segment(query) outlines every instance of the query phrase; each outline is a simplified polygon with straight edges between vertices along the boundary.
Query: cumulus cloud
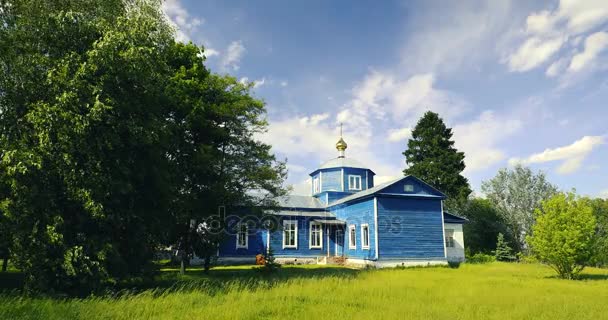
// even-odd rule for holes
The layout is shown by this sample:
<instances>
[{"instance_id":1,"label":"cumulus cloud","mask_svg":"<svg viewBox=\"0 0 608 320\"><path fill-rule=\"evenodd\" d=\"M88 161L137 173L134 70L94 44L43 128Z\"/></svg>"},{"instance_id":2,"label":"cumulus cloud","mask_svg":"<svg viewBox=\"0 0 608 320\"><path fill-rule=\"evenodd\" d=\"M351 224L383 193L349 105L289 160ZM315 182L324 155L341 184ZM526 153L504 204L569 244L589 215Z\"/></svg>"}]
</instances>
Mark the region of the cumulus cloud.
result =
<instances>
[{"instance_id":1,"label":"cumulus cloud","mask_svg":"<svg viewBox=\"0 0 608 320\"><path fill-rule=\"evenodd\" d=\"M389 130L388 135L388 140L392 142L395 142L409 139L412 135L412 129L408 127L405 128Z\"/></svg>"},{"instance_id":2,"label":"cumulus cloud","mask_svg":"<svg viewBox=\"0 0 608 320\"><path fill-rule=\"evenodd\" d=\"M465 152L465 161L466 167L465 172L468 173L484 169L506 158L504 151L497 145L502 141L518 131L522 128L522 121L519 116L513 115L505 115L499 116L494 111L486 110L481 113L477 118L471 121L458 124L453 127L455 146L461 151Z\"/></svg>"},{"instance_id":3,"label":"cumulus cloud","mask_svg":"<svg viewBox=\"0 0 608 320\"><path fill-rule=\"evenodd\" d=\"M572 74L580 71L590 64L607 45L607 40L604 32L598 32L587 37L585 41L585 49L581 52L568 52L564 49L568 43L570 47L579 47L582 38L599 26L608 21L608 1L584 0L561 0L556 8L552 10L544 10L530 14L527 18L525 28L520 35L520 44L516 45L516 49L509 52L502 61L508 64L511 71L518 72L524 72L534 69L547 63L552 62L545 73L548 77L554 77L567 73L568 80L574 79ZM571 60L568 65L567 60Z\"/></svg>"},{"instance_id":4,"label":"cumulus cloud","mask_svg":"<svg viewBox=\"0 0 608 320\"><path fill-rule=\"evenodd\" d=\"M585 46L583 51L573 56L569 66L568 70L574 72L582 70L584 67L589 65L593 63L593 60L597 58L598 54L604 50L608 47L608 32L597 32L585 38Z\"/></svg>"},{"instance_id":5,"label":"cumulus cloud","mask_svg":"<svg viewBox=\"0 0 608 320\"><path fill-rule=\"evenodd\" d=\"M244 46L241 41L234 41L230 43L222 60L222 66L225 68L229 68L236 71L240 68L239 64L246 50Z\"/></svg>"},{"instance_id":6,"label":"cumulus cloud","mask_svg":"<svg viewBox=\"0 0 608 320\"><path fill-rule=\"evenodd\" d=\"M557 172L561 174L569 174L577 171L581 166L586 157L590 154L593 149L604 143L604 137L600 136L585 136L569 145L552 149L548 148L542 152L534 154L524 158L512 158L509 160L509 164L526 164L543 163L557 161L562 161L561 165L557 168Z\"/></svg>"},{"instance_id":7,"label":"cumulus cloud","mask_svg":"<svg viewBox=\"0 0 608 320\"><path fill-rule=\"evenodd\" d=\"M511 71L516 71L521 72L530 70L544 63L556 53L562 46L567 39L564 37L558 37L547 39L543 39L534 37L525 41L517 51L508 58L509 67Z\"/></svg>"},{"instance_id":8,"label":"cumulus cloud","mask_svg":"<svg viewBox=\"0 0 608 320\"><path fill-rule=\"evenodd\" d=\"M175 27L177 32L176 36L177 36L176 40L182 42L187 42L192 41L192 35L204 21L204 19L197 17L192 17L186 9L184 8L179 0L167 0L162 2L162 9L169 22Z\"/></svg>"}]
</instances>

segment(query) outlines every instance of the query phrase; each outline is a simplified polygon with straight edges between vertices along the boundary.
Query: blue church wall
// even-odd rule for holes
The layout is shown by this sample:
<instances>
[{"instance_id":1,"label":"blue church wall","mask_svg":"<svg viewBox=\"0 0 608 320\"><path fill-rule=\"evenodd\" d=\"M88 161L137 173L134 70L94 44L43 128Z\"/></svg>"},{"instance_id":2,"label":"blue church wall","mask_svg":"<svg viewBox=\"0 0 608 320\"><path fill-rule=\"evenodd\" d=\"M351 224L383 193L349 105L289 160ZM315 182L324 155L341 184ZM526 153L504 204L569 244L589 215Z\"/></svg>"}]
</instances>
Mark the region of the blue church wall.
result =
<instances>
[{"instance_id":1,"label":"blue church wall","mask_svg":"<svg viewBox=\"0 0 608 320\"><path fill-rule=\"evenodd\" d=\"M375 259L376 252L375 235L374 202L373 197L362 201L354 202L344 205L336 206L331 212L336 214L337 219L344 220L346 221L343 234L344 251L344 255L349 258L366 259ZM362 249L361 226L363 224L367 224L369 227L369 249ZM355 225L356 249L349 249L349 226Z\"/></svg>"},{"instance_id":2,"label":"blue church wall","mask_svg":"<svg viewBox=\"0 0 608 320\"><path fill-rule=\"evenodd\" d=\"M378 197L378 215L379 233L378 237L379 247L379 260L395 258L414 259L444 258L444 247L441 203L441 199L416 199L384 197Z\"/></svg>"},{"instance_id":3,"label":"blue church wall","mask_svg":"<svg viewBox=\"0 0 608 320\"><path fill-rule=\"evenodd\" d=\"M422 183L417 179L412 177L409 177L405 179L383 189L380 193L404 194L408 194L428 196L428 195L437 196L442 196L437 191L427 186ZM406 185L412 185L414 191L406 191L405 188Z\"/></svg>"},{"instance_id":4,"label":"blue church wall","mask_svg":"<svg viewBox=\"0 0 608 320\"><path fill-rule=\"evenodd\" d=\"M230 257L247 256L254 256L265 251L267 235L266 237L267 230L262 229L258 229L251 225L248 230L248 244L247 248L236 248L237 230L237 225L239 221L237 218L231 218L226 225L226 236L219 247L219 252L220 256Z\"/></svg>"},{"instance_id":5,"label":"blue church wall","mask_svg":"<svg viewBox=\"0 0 608 320\"><path fill-rule=\"evenodd\" d=\"M270 233L270 245L276 257L302 257L311 256L309 257L323 256L327 256L327 235L326 228L323 226L322 243L322 248L310 248L309 242L310 236L310 222L317 218L313 217L291 216L284 216L278 219L280 225L278 229ZM283 248L283 221L297 221L297 248Z\"/></svg>"},{"instance_id":6,"label":"blue church wall","mask_svg":"<svg viewBox=\"0 0 608 320\"><path fill-rule=\"evenodd\" d=\"M348 175L356 175L361 177L361 191L373 187L373 175L370 171L366 169L352 168L343 168L344 172L344 186L343 184L344 191L349 191L356 192L360 190L349 190L349 182Z\"/></svg>"},{"instance_id":7,"label":"blue church wall","mask_svg":"<svg viewBox=\"0 0 608 320\"><path fill-rule=\"evenodd\" d=\"M321 192L328 191L342 191L341 186L341 169L336 168L334 169L326 169L322 170L322 175L321 173L322 179Z\"/></svg>"}]
</instances>

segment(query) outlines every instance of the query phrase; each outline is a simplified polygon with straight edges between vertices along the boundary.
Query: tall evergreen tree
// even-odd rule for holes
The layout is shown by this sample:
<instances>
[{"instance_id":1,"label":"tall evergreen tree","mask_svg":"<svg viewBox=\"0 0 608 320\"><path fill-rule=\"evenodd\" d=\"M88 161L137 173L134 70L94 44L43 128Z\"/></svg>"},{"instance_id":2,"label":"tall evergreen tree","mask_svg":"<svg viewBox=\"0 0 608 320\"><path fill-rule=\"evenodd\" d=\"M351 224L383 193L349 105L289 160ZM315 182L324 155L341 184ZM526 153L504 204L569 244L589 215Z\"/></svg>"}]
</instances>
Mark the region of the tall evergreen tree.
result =
<instances>
[{"instance_id":1,"label":"tall evergreen tree","mask_svg":"<svg viewBox=\"0 0 608 320\"><path fill-rule=\"evenodd\" d=\"M463 152L459 152L454 146L452 129L447 127L437 113L427 111L419 121L412 132L412 137L408 142L408 149L403 152L409 167L402 172L407 175L413 175L423 180L448 195L447 205L452 211L464 203L472 191L466 178L461 174L465 167L464 160L465 156Z\"/></svg>"}]
</instances>

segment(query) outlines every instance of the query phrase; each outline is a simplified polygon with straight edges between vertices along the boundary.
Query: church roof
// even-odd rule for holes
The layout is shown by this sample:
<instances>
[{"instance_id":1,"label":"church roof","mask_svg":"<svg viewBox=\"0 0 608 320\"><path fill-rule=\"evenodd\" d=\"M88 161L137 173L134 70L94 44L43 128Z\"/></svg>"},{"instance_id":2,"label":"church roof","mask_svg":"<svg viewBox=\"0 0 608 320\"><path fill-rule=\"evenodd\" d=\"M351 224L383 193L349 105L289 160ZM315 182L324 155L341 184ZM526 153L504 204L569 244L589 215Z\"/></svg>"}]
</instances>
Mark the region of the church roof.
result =
<instances>
[{"instance_id":1,"label":"church roof","mask_svg":"<svg viewBox=\"0 0 608 320\"><path fill-rule=\"evenodd\" d=\"M373 187L356 193L346 197L340 199L330 204L326 207L330 207L344 203L361 198L372 195L398 182L407 178L412 178L417 180L423 183L427 186L436 191L440 194L440 196L434 195L429 195L417 194L413 196L420 197L425 197L434 198L441 197L446 198L445 194L429 185L423 181L411 175L407 175L378 185Z\"/></svg>"},{"instance_id":2,"label":"church roof","mask_svg":"<svg viewBox=\"0 0 608 320\"><path fill-rule=\"evenodd\" d=\"M321 201L316 198L311 196L299 195L286 195L278 199L278 206L285 208L295 208L318 209L322 209L326 207Z\"/></svg>"},{"instance_id":3,"label":"church roof","mask_svg":"<svg viewBox=\"0 0 608 320\"><path fill-rule=\"evenodd\" d=\"M373 171L355 159L343 157L339 157L328 160L324 163L317 169L313 172L313 173L319 170L325 169L336 168L346 167L351 168L357 168L370 170L373 174Z\"/></svg>"}]
</instances>

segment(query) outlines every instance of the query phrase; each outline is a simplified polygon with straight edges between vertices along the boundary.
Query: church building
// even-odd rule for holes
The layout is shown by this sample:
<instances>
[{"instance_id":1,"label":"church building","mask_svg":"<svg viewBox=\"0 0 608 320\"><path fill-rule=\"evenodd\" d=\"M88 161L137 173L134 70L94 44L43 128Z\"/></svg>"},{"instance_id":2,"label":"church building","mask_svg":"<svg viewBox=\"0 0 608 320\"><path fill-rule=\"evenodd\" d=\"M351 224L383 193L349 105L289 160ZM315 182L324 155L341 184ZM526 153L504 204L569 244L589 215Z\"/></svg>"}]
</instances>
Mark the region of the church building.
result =
<instances>
[{"instance_id":1,"label":"church building","mask_svg":"<svg viewBox=\"0 0 608 320\"><path fill-rule=\"evenodd\" d=\"M311 172L310 195L289 195L278 199L279 207L268 212L272 217L273 228L257 228L252 224L236 220L228 226L232 230L218 250L218 260L226 263L254 261L256 255L271 249L279 262L290 263L322 263L343 262L347 264L364 265L379 267L445 264L449 261L464 261L463 225L467 220L444 211L443 205L446 195L414 176L405 176L380 184L374 184L375 172L354 159L346 157L347 144L341 137L337 143L338 157L330 160Z\"/></svg>"}]
</instances>

